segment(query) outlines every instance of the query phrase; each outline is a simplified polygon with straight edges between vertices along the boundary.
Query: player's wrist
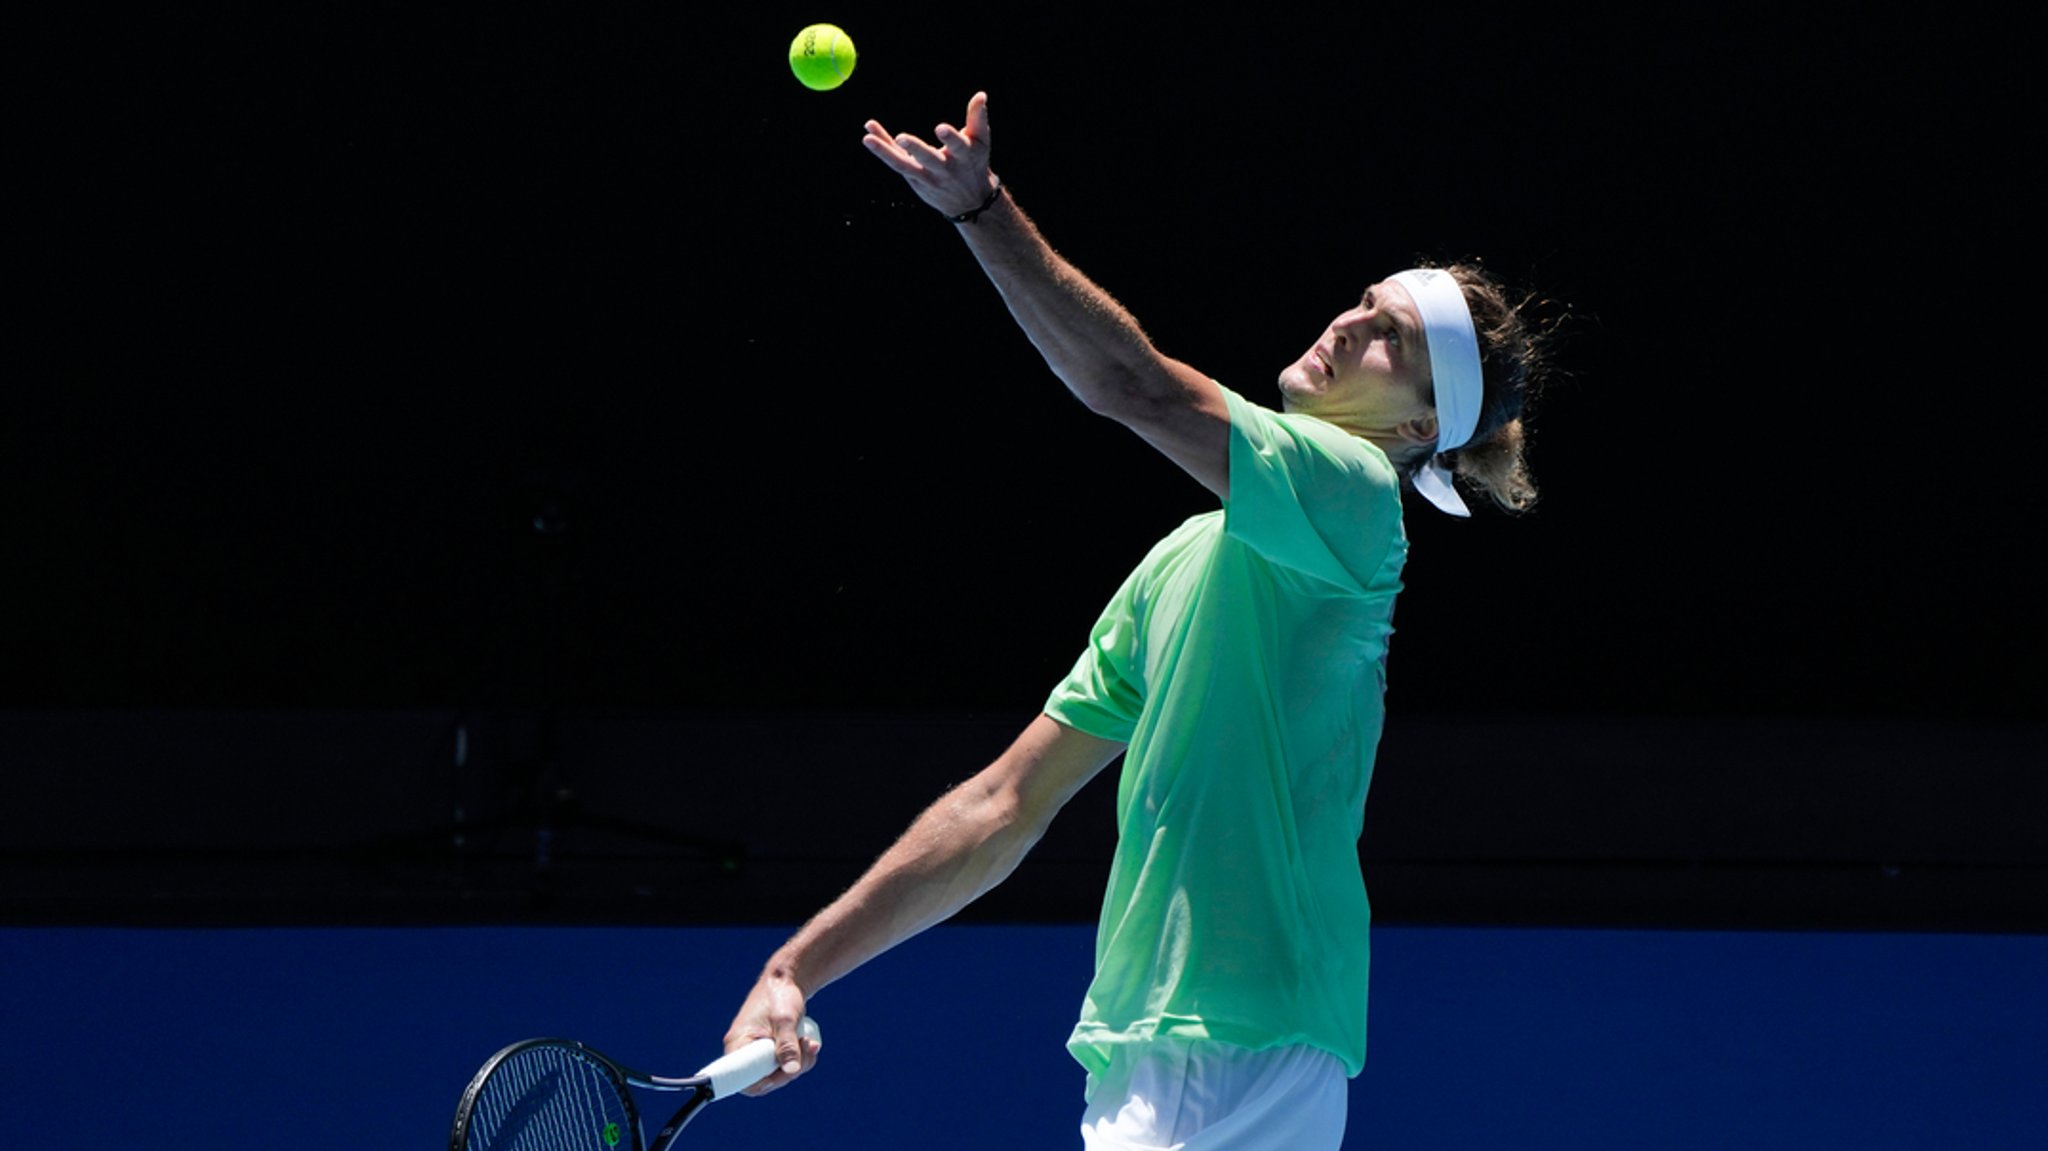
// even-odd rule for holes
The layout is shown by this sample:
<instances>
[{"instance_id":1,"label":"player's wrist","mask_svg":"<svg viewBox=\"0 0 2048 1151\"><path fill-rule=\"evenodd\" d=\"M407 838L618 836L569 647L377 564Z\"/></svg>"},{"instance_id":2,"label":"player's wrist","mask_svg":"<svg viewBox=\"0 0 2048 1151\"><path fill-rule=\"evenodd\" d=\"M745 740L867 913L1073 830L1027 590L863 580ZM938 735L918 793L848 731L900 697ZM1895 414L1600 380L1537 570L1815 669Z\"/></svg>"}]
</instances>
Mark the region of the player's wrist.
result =
<instances>
[{"instance_id":1,"label":"player's wrist","mask_svg":"<svg viewBox=\"0 0 2048 1151\"><path fill-rule=\"evenodd\" d=\"M947 213L947 219L954 224L972 224L980 217L998 204L1004 197L1004 186L999 176L991 171L989 175L989 188L984 198L978 206L957 214Z\"/></svg>"},{"instance_id":2,"label":"player's wrist","mask_svg":"<svg viewBox=\"0 0 2048 1151\"><path fill-rule=\"evenodd\" d=\"M785 947L771 956L758 981L766 990L781 987L792 989L799 995L807 999L813 990L804 975L805 968L800 956L789 947Z\"/></svg>"}]
</instances>

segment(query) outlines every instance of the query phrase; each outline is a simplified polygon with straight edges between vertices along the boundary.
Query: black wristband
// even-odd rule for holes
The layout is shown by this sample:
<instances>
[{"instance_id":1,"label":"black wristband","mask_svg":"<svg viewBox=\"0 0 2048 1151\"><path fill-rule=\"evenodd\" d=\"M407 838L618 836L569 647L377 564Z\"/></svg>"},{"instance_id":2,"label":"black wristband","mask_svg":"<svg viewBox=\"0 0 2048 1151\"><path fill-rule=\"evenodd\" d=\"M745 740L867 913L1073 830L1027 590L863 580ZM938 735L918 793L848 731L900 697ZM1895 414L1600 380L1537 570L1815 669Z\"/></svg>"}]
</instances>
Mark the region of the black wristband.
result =
<instances>
[{"instance_id":1,"label":"black wristband","mask_svg":"<svg viewBox=\"0 0 2048 1151\"><path fill-rule=\"evenodd\" d=\"M980 205L976 208L960 214L948 216L949 221L957 224L972 223L982 214L992 207L1003 191L1003 187L1000 177L991 174L994 181L994 186Z\"/></svg>"}]
</instances>

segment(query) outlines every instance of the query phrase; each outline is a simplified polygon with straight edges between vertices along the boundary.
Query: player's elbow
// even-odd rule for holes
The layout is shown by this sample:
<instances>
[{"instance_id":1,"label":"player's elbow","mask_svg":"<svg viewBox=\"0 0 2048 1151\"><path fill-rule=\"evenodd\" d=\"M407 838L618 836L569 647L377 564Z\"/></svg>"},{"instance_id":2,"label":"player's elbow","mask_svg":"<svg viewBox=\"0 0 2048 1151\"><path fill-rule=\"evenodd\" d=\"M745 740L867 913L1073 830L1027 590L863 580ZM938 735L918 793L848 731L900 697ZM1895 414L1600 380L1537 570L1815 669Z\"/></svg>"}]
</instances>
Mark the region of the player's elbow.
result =
<instances>
[{"instance_id":1,"label":"player's elbow","mask_svg":"<svg viewBox=\"0 0 2048 1151\"><path fill-rule=\"evenodd\" d=\"M1057 808L1034 800L1031 793L1011 778L984 778L976 781L976 791L972 809L978 837L992 852L1012 866L1035 845L1057 813Z\"/></svg>"},{"instance_id":2,"label":"player's elbow","mask_svg":"<svg viewBox=\"0 0 2048 1151\"><path fill-rule=\"evenodd\" d=\"M1128 425L1141 420L1169 399L1170 392L1162 387L1158 374L1123 364L1113 364L1093 369L1084 380L1074 382L1072 389L1092 413Z\"/></svg>"},{"instance_id":3,"label":"player's elbow","mask_svg":"<svg viewBox=\"0 0 2048 1151\"><path fill-rule=\"evenodd\" d=\"M1021 836L1031 838L1030 829L1036 820L1027 798L1010 780L986 782L978 803L979 819L990 838L1015 838Z\"/></svg>"}]
</instances>

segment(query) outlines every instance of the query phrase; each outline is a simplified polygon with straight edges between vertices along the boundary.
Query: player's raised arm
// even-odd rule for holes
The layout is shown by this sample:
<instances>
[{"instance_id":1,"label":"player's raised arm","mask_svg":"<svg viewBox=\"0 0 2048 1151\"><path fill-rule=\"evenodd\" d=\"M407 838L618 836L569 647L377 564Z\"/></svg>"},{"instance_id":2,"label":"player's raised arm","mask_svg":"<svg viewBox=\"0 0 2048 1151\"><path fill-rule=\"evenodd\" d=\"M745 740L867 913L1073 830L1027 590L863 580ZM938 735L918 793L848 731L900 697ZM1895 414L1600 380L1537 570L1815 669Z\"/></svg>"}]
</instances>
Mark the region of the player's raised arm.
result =
<instances>
[{"instance_id":1,"label":"player's raised arm","mask_svg":"<svg viewBox=\"0 0 2048 1151\"><path fill-rule=\"evenodd\" d=\"M910 134L892 134L877 121L867 121L864 145L911 186L919 197L952 220L1022 328L1059 378L1091 410L1125 424L1222 498L1228 498L1229 417L1221 389L1205 375L1157 351L1129 312L1050 247L991 171L987 96L977 92L968 104L964 128L939 124L932 143Z\"/></svg>"}]
</instances>

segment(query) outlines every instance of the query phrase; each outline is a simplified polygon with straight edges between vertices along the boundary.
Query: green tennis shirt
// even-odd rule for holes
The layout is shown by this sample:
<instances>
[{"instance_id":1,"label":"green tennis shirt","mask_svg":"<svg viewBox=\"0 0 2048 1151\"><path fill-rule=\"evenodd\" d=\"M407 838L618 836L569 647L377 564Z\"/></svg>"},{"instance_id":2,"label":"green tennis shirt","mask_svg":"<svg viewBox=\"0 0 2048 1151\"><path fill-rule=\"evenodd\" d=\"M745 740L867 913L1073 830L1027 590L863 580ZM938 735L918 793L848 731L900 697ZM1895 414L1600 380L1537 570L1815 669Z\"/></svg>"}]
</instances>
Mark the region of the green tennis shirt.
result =
<instances>
[{"instance_id":1,"label":"green tennis shirt","mask_svg":"<svg viewBox=\"0 0 2048 1151\"><path fill-rule=\"evenodd\" d=\"M1098 928L1095 973L1068 1048L1094 1076L1106 1070L1114 1046L1164 1036L1216 1040L1252 1049L1304 1044L1329 1051L1356 1076L1365 1059L1370 907L1356 854L1371 771L1383 720L1384 660L1406 549L1397 472L1377 446L1312 417L1265 410L1224 389L1230 416L1229 500L1221 510L1192 517L1156 545L1119 589L1093 628L1087 649L1047 702L1046 714L1074 729L1128 743L1117 799L1119 839Z\"/></svg>"}]
</instances>

